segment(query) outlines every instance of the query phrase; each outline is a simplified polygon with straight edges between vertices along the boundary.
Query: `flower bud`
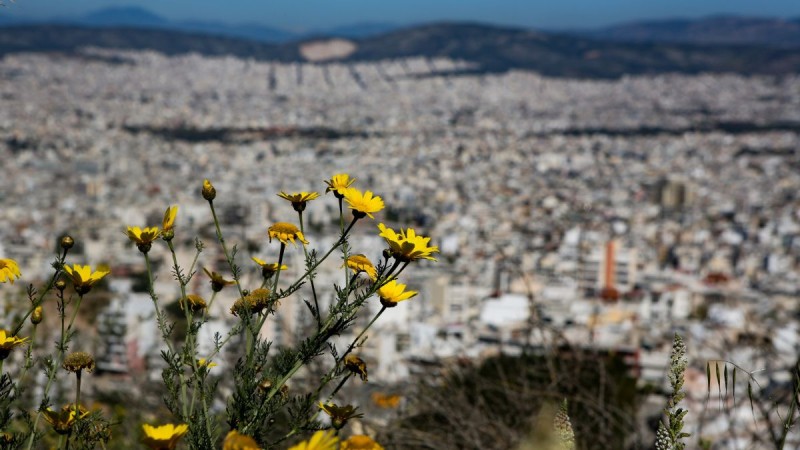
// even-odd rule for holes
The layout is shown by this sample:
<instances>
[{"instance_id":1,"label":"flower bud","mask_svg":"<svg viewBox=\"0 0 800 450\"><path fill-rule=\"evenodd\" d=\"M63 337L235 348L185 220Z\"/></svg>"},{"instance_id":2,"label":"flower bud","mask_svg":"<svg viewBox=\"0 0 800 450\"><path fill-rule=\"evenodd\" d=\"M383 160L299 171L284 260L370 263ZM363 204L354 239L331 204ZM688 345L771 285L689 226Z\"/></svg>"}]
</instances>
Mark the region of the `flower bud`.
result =
<instances>
[{"instance_id":1,"label":"flower bud","mask_svg":"<svg viewBox=\"0 0 800 450\"><path fill-rule=\"evenodd\" d=\"M33 325L37 325L42 322L43 318L43 310L42 306L37 306L33 311L31 315L31 322Z\"/></svg>"},{"instance_id":2,"label":"flower bud","mask_svg":"<svg viewBox=\"0 0 800 450\"><path fill-rule=\"evenodd\" d=\"M66 287L66 283L63 279L59 279L54 283L55 288L62 292L63 292Z\"/></svg>"},{"instance_id":3,"label":"flower bud","mask_svg":"<svg viewBox=\"0 0 800 450\"><path fill-rule=\"evenodd\" d=\"M213 201L216 196L216 191L214 187L208 179L204 179L203 184L202 191L202 195L205 200L209 201Z\"/></svg>"},{"instance_id":4,"label":"flower bud","mask_svg":"<svg viewBox=\"0 0 800 450\"><path fill-rule=\"evenodd\" d=\"M261 391L265 393L269 391L273 385L271 380L269 379L264 379L259 383L258 388Z\"/></svg>"},{"instance_id":5,"label":"flower bud","mask_svg":"<svg viewBox=\"0 0 800 450\"><path fill-rule=\"evenodd\" d=\"M71 249L74 245L75 244L74 239L70 236L68 235L61 238L60 245L62 249L67 250Z\"/></svg>"},{"instance_id":6,"label":"flower bud","mask_svg":"<svg viewBox=\"0 0 800 450\"><path fill-rule=\"evenodd\" d=\"M170 229L168 230L164 230L161 235L163 240L169 242L167 241L171 241L174 237L174 229Z\"/></svg>"}]
</instances>

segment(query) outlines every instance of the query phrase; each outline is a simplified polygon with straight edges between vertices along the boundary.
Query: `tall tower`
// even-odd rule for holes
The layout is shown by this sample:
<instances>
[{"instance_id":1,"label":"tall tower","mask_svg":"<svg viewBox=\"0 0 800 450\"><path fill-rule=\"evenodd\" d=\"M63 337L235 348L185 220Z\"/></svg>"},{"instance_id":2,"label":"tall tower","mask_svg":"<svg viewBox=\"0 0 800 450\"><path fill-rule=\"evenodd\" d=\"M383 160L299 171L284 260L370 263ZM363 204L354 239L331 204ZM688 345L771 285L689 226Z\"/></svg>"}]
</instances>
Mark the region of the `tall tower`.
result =
<instances>
[{"instance_id":1,"label":"tall tower","mask_svg":"<svg viewBox=\"0 0 800 450\"><path fill-rule=\"evenodd\" d=\"M600 295L601 299L608 302L614 302L618 300L620 296L619 290L616 287L616 246L614 240L610 240L606 243L604 255L604 266L603 283Z\"/></svg>"}]
</instances>

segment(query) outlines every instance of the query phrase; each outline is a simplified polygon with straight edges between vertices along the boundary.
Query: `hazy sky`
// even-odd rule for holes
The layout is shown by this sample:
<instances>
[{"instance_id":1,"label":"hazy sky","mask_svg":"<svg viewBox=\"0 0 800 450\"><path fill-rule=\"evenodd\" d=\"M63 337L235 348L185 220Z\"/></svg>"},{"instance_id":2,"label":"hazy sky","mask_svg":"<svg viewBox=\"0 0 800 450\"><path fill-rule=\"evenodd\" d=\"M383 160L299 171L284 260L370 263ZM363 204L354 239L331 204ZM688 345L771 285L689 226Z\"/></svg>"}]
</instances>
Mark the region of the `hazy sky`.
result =
<instances>
[{"instance_id":1,"label":"hazy sky","mask_svg":"<svg viewBox=\"0 0 800 450\"><path fill-rule=\"evenodd\" d=\"M729 14L780 17L800 17L800 0L515 0L406 0L399 2L383 0L141 0L2 0L7 7L0 9L0 14L31 17L71 16L106 7L137 5L170 19L222 21L230 23L253 22L284 28L298 30L364 22L385 22L404 24L441 20L468 20L546 29L582 27L593 27L632 20L683 17L696 17L717 14Z\"/></svg>"}]
</instances>

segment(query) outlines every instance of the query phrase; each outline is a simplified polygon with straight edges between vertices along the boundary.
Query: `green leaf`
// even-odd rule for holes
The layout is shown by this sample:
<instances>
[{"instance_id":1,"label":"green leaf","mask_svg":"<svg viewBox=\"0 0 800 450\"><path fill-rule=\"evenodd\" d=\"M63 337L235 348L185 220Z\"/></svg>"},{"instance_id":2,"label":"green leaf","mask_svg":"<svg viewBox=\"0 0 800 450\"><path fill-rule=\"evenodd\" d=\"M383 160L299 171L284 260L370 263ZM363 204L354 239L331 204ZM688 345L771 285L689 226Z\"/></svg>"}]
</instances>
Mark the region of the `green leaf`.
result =
<instances>
[{"instance_id":1,"label":"green leaf","mask_svg":"<svg viewBox=\"0 0 800 450\"><path fill-rule=\"evenodd\" d=\"M755 415L754 411L753 398L752 385L749 379L748 381L747 389L748 393L748 396L750 404L751 410L751 414L755 424Z\"/></svg>"},{"instance_id":2,"label":"green leaf","mask_svg":"<svg viewBox=\"0 0 800 450\"><path fill-rule=\"evenodd\" d=\"M728 392L728 367L726 363L724 366L724 376L725 394L727 398Z\"/></svg>"}]
</instances>

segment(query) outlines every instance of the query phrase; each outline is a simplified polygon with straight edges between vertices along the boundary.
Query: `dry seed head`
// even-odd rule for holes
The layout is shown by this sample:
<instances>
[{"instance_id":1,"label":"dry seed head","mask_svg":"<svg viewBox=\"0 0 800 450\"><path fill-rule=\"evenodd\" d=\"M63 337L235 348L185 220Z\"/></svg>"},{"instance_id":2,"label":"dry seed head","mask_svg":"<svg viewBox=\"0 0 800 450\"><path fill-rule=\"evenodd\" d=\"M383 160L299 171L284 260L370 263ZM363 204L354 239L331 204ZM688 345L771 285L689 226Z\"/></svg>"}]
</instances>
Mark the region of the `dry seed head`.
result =
<instances>
[{"instance_id":1,"label":"dry seed head","mask_svg":"<svg viewBox=\"0 0 800 450\"><path fill-rule=\"evenodd\" d=\"M95 365L94 358L89 354L85 352L72 352L64 359L63 368L68 371L77 373L83 370L90 372L94 371Z\"/></svg>"}]
</instances>

